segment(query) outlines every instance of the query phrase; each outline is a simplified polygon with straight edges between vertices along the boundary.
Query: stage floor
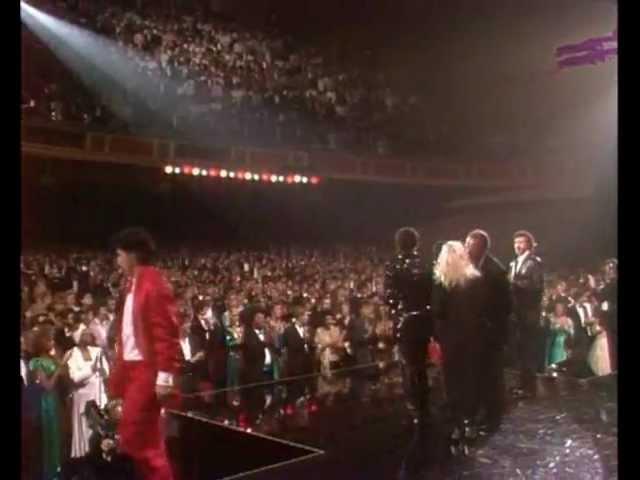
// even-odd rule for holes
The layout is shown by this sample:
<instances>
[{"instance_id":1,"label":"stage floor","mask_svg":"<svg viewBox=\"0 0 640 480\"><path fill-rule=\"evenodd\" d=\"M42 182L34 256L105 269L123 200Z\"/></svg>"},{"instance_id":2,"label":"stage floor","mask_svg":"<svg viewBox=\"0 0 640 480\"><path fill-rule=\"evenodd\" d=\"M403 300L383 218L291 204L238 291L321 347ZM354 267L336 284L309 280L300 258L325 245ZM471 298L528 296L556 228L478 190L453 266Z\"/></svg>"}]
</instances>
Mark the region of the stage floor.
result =
<instances>
[{"instance_id":1,"label":"stage floor","mask_svg":"<svg viewBox=\"0 0 640 480\"><path fill-rule=\"evenodd\" d=\"M541 380L539 398L512 403L499 431L489 437L482 438L467 458L450 458L437 432L415 441L407 413L397 368L391 367L382 373L358 368L340 372L328 379L316 376L294 381L242 388L238 391L196 395L185 399L182 409L169 411L168 447L180 480L247 479L263 480L288 479L351 479L388 480L397 478L402 464L409 451L417 452L420 468L412 478L519 479L617 479L617 377L613 377L577 382L561 378ZM435 411L442 403L440 389L436 387L433 397Z\"/></svg>"}]
</instances>

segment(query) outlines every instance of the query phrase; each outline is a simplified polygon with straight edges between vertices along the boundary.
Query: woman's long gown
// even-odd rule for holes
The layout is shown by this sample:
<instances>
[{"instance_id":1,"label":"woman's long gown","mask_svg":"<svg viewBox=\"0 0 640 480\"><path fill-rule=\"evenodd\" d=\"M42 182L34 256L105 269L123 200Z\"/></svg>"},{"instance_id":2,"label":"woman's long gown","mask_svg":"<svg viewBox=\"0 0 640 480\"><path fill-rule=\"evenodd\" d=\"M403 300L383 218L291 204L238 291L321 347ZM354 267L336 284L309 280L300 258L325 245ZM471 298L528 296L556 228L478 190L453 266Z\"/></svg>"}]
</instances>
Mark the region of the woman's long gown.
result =
<instances>
[{"instance_id":1,"label":"woman's long gown","mask_svg":"<svg viewBox=\"0 0 640 480\"><path fill-rule=\"evenodd\" d=\"M43 388L40 390L39 401L39 423L41 434L42 467L43 479L48 480L54 478L61 465L62 440L61 427L60 404L55 388L50 391ZM43 372L47 377L53 376L58 367L55 361L47 357L35 357L29 363L29 370L35 374L39 371Z\"/></svg>"},{"instance_id":2,"label":"woman's long gown","mask_svg":"<svg viewBox=\"0 0 640 480\"><path fill-rule=\"evenodd\" d=\"M433 305L437 336L442 348L444 381L447 399L453 422L458 425L463 419L473 419L477 412L480 399L480 389L485 388L478 380L482 377L481 373L486 364L483 358L486 321L485 317L487 313L485 309L486 298L485 285L480 278L470 279L464 286L456 286L448 289L439 284L434 287L434 300Z\"/></svg>"},{"instance_id":3,"label":"woman's long gown","mask_svg":"<svg viewBox=\"0 0 640 480\"><path fill-rule=\"evenodd\" d=\"M553 365L565 361L568 357L566 346L567 339L571 335L570 331L565 328L559 326L555 326L552 324L550 331L549 352L547 360L547 366Z\"/></svg>"},{"instance_id":4,"label":"woman's long gown","mask_svg":"<svg viewBox=\"0 0 640 480\"><path fill-rule=\"evenodd\" d=\"M81 457L89 451L89 439L92 432L84 414L86 403L92 400L102 409L107 402L107 398L104 383L104 377L108 375L108 364L101 348L95 347L89 347L90 360L85 360L79 348L75 346L68 361L69 375L75 385L72 395L72 436L71 457ZM93 365L98 365L98 372L93 371Z\"/></svg>"},{"instance_id":5,"label":"woman's long gown","mask_svg":"<svg viewBox=\"0 0 640 480\"><path fill-rule=\"evenodd\" d=\"M612 372L608 338L606 330L599 328L595 330L595 337L587 357L587 361L594 374L598 376L610 374Z\"/></svg>"}]
</instances>

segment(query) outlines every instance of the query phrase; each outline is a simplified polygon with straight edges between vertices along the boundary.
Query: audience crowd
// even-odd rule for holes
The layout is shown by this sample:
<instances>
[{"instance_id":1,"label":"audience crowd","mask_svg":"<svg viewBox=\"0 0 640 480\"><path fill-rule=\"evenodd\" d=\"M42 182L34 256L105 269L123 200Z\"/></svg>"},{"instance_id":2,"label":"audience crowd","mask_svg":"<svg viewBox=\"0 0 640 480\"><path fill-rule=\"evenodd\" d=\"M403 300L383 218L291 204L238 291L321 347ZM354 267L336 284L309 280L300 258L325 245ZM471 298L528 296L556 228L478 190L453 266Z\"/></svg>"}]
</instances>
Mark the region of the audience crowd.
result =
<instances>
[{"instance_id":1,"label":"audience crowd","mask_svg":"<svg viewBox=\"0 0 640 480\"><path fill-rule=\"evenodd\" d=\"M134 66L136 75L124 75L119 80L120 96L116 88L109 88L109 95L93 96L66 72L52 78L52 69L40 68L38 83L27 87L23 94L23 113L56 121L71 120L95 125L112 123L118 117L121 126L155 128L158 134L170 131L196 137L204 132L211 138L271 145L301 145L334 148L367 148L385 152L407 132L407 121L418 118L420 99L411 92L394 92L381 71L372 70L356 58L345 65L315 46L306 46L273 30L264 31L245 28L236 23L203 15L168 15L161 11L146 10L144 16L115 7L106 7L90 13L76 14L66 11L66 19L106 37L112 41L111 51Z\"/></svg>"},{"instance_id":2,"label":"audience crowd","mask_svg":"<svg viewBox=\"0 0 640 480\"><path fill-rule=\"evenodd\" d=\"M292 412L321 396L329 404L334 396L346 393L344 381L334 370L352 367L374 375L397 358L394 349L393 324L383 297L384 257L374 248L358 250L315 251L221 252L200 255L184 253L161 256L159 263L172 283L184 324L181 336L182 351L185 359L180 389L187 399L209 402L234 414L240 425L259 421L277 395L284 410ZM83 456L90 448L90 433L83 415L86 402L93 400L101 407L106 404L105 382L114 353L113 324L122 279L111 255L89 254L26 254L22 259L21 375L24 392L23 430L29 445L24 469L53 473L65 458ZM605 375L615 369L616 316L616 264L610 261L601 272L546 275L543 321L547 332L545 360L539 371L555 375L562 370L581 376ZM253 389L233 389L240 385L269 382L292 376L310 379L306 387L288 387L279 383L265 399L252 396ZM425 348L425 362L433 347Z\"/></svg>"}]
</instances>

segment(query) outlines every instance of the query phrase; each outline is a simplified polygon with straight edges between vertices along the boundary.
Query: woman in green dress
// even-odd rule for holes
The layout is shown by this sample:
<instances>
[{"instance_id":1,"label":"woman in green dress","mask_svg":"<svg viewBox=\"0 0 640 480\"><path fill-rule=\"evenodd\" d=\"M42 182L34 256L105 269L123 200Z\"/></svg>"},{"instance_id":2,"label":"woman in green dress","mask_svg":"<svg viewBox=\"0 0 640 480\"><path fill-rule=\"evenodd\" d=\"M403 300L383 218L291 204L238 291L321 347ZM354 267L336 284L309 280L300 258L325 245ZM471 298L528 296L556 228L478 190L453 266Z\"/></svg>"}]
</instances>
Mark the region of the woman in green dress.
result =
<instances>
[{"instance_id":1,"label":"woman in green dress","mask_svg":"<svg viewBox=\"0 0 640 480\"><path fill-rule=\"evenodd\" d=\"M36 332L34 340L34 356L29 363L29 371L34 382L42 387L39 403L39 422L41 434L42 470L42 480L49 480L53 479L61 466L62 440L61 426L60 403L56 389L56 385L62 373L63 366L54 357L54 348L53 333L51 329L41 328Z\"/></svg>"},{"instance_id":2,"label":"woman in green dress","mask_svg":"<svg viewBox=\"0 0 640 480\"><path fill-rule=\"evenodd\" d=\"M554 307L554 311L550 319L550 331L549 350L547 361L547 366L551 366L564 361L568 358L567 346L566 345L567 339L573 336L573 321L567 316L568 308L566 304L562 302L557 302Z\"/></svg>"}]
</instances>

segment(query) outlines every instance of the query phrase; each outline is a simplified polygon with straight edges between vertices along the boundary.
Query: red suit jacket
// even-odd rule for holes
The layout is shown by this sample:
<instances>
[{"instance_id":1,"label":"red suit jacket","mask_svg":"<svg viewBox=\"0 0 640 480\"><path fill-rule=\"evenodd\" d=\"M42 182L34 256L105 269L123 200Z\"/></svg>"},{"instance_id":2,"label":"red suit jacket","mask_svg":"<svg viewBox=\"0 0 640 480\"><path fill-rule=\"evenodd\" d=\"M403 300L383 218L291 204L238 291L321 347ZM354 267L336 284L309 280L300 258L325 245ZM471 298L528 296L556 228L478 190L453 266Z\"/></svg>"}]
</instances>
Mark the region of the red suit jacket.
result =
<instances>
[{"instance_id":1,"label":"red suit jacket","mask_svg":"<svg viewBox=\"0 0 640 480\"><path fill-rule=\"evenodd\" d=\"M154 370L170 373L174 375L178 373L182 360L182 354L179 341L180 321L171 287L163 275L157 268L150 266L141 266L136 268L133 314L133 326L136 345L142 355L144 361L149 363ZM121 398L123 394L122 373L126 366L123 362L122 333L122 322L124 306L124 300L128 292L123 291L115 321L116 347L116 361L109 380L109 393L112 398Z\"/></svg>"}]
</instances>

